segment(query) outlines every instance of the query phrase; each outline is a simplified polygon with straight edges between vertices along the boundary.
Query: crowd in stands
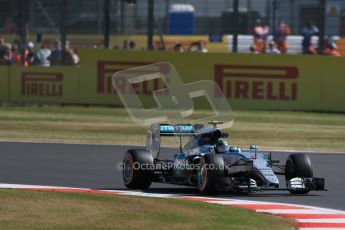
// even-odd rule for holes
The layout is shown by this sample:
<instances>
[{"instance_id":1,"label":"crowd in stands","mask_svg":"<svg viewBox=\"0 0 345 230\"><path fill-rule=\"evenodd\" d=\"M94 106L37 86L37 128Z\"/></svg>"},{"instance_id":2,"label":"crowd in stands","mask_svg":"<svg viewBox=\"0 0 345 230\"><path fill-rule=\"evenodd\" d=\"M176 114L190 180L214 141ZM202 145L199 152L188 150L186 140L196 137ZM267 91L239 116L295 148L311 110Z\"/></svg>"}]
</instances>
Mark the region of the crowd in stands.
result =
<instances>
[{"instance_id":1,"label":"crowd in stands","mask_svg":"<svg viewBox=\"0 0 345 230\"><path fill-rule=\"evenodd\" d=\"M288 43L287 38L291 33L291 29L285 22L281 20L278 24L273 33L270 37L270 29L268 25L260 21L262 20L257 20L255 25L253 29L253 44L249 48L250 53L257 54L286 54L288 50ZM300 33L303 37L301 45L303 55L304 54L318 54L318 50L317 45L312 43L312 36L319 36L319 30L312 22L308 22L303 28ZM203 53L208 52L205 41L197 41L190 44L186 50L185 46L180 42L176 42L173 49L176 52L199 52ZM324 48L322 54L332 56L342 56L337 48L336 41L332 38L325 37L323 43ZM271 36L272 40L268 40Z\"/></svg>"},{"instance_id":2,"label":"crowd in stands","mask_svg":"<svg viewBox=\"0 0 345 230\"><path fill-rule=\"evenodd\" d=\"M60 40L56 40L53 42L43 41L38 49L32 41L28 41L23 52L20 48L20 43L18 39L16 39L11 43L6 42L4 38L0 36L0 65L49 66L65 65L78 66L79 64L79 57L75 49L71 48L69 41L66 41L64 49L62 49L62 45ZM288 37L291 32L290 28L284 21L280 21L271 36L269 26L258 19L253 29L253 43L249 48L250 52L254 54L286 54L288 49L287 35ZM313 44L312 39L313 36L319 36L319 29L311 22L307 22L305 26L301 29L301 34L303 38L301 46L302 46L302 54L318 54L317 44ZM191 43L187 45L180 42L176 42L173 47L174 52L192 52L207 53L206 43L200 40ZM323 54L331 56L341 56L334 39L326 37L323 41ZM136 43L131 40L124 40L122 48L124 50L136 50ZM165 51L165 47L157 48ZM272 36L273 39L269 40L267 39ZM24 60L22 60L22 56L24 56Z\"/></svg>"},{"instance_id":3,"label":"crowd in stands","mask_svg":"<svg viewBox=\"0 0 345 230\"><path fill-rule=\"evenodd\" d=\"M206 43L204 41L200 40L201 41L192 42L187 49L188 52L194 52L207 53L208 51L208 49L206 47ZM174 46L174 51L177 52L185 52L185 49L182 43L178 42L176 42Z\"/></svg>"},{"instance_id":4,"label":"crowd in stands","mask_svg":"<svg viewBox=\"0 0 345 230\"><path fill-rule=\"evenodd\" d=\"M132 40L127 40L127 39L123 41L123 50L134 50L136 47L136 43Z\"/></svg>"},{"instance_id":5,"label":"crowd in stands","mask_svg":"<svg viewBox=\"0 0 345 230\"><path fill-rule=\"evenodd\" d=\"M288 49L287 37L291 32L290 27L281 20L275 30L273 34L273 40L267 41L270 31L269 26L261 22L261 20L258 20L253 30L254 44L249 48L250 52L258 54L262 53L275 54L286 54ZM319 36L319 30L310 20L302 29L301 34L303 38L301 46L302 46L302 54L318 54L317 45L312 43L312 36ZM326 55L335 56L341 56L337 48L335 40L331 38L325 37L323 43L324 48L322 54ZM268 48L266 48L266 44L268 44Z\"/></svg>"},{"instance_id":6,"label":"crowd in stands","mask_svg":"<svg viewBox=\"0 0 345 230\"><path fill-rule=\"evenodd\" d=\"M41 66L49 66L66 65L75 66L79 65L79 57L74 49L70 47L70 44L67 40L63 51L62 46L60 40L54 40L52 50L49 42L43 42L39 49L35 49L34 43L30 41L26 44L24 51L24 60L22 60L21 52L19 48L21 43L16 39L11 43L7 43L3 37L0 37L0 65L15 65L34 66L32 65Z\"/></svg>"}]
</instances>

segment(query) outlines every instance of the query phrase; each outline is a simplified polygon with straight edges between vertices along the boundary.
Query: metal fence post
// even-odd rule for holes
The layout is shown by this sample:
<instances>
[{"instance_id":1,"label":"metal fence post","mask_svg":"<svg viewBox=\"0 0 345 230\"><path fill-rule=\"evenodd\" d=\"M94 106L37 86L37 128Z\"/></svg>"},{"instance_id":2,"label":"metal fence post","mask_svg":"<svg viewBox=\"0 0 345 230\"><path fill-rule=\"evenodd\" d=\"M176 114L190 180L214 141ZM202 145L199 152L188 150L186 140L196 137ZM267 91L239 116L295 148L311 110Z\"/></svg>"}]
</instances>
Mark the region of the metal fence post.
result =
<instances>
[{"instance_id":1,"label":"metal fence post","mask_svg":"<svg viewBox=\"0 0 345 230\"><path fill-rule=\"evenodd\" d=\"M326 0L320 0L319 4L320 6L320 24L319 37L318 52L319 54L323 54L324 45L325 27L325 14Z\"/></svg>"},{"instance_id":2,"label":"metal fence post","mask_svg":"<svg viewBox=\"0 0 345 230\"><path fill-rule=\"evenodd\" d=\"M67 0L63 0L61 1L60 16L60 27L61 45L61 63L63 66L66 62L66 39L67 41L66 28L67 6Z\"/></svg>"},{"instance_id":3,"label":"metal fence post","mask_svg":"<svg viewBox=\"0 0 345 230\"><path fill-rule=\"evenodd\" d=\"M24 65L25 61L25 54L27 39L28 28L29 30L28 25L29 27L28 20L28 5L26 0L19 0L17 1L18 5L18 25L19 45L21 47L18 47L20 51L21 57L21 64Z\"/></svg>"},{"instance_id":4,"label":"metal fence post","mask_svg":"<svg viewBox=\"0 0 345 230\"><path fill-rule=\"evenodd\" d=\"M237 53L238 49L238 20L239 4L239 0L233 0L233 44L232 51L233 53Z\"/></svg>"},{"instance_id":5,"label":"metal fence post","mask_svg":"<svg viewBox=\"0 0 345 230\"><path fill-rule=\"evenodd\" d=\"M147 30L147 49L149 50L153 50L153 42L154 24L154 0L148 0L148 13Z\"/></svg>"},{"instance_id":6,"label":"metal fence post","mask_svg":"<svg viewBox=\"0 0 345 230\"><path fill-rule=\"evenodd\" d=\"M109 48L110 26L110 0L104 0L104 48Z\"/></svg>"},{"instance_id":7,"label":"metal fence post","mask_svg":"<svg viewBox=\"0 0 345 230\"><path fill-rule=\"evenodd\" d=\"M272 14L272 34L274 38L276 26L276 10L277 12L279 5L278 7L278 2L277 0L273 0L272 5L272 11L273 9Z\"/></svg>"}]
</instances>

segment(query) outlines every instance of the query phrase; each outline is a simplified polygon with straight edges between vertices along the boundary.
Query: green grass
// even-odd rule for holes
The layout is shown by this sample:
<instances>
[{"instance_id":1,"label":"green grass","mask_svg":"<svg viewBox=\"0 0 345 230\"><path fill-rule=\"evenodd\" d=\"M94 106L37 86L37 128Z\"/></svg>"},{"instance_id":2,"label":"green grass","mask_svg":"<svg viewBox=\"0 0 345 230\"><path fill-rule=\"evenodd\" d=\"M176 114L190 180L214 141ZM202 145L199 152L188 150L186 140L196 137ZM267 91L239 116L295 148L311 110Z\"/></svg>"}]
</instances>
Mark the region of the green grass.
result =
<instances>
[{"instance_id":1,"label":"green grass","mask_svg":"<svg viewBox=\"0 0 345 230\"><path fill-rule=\"evenodd\" d=\"M241 230L252 229L275 229L280 230L293 228L293 223L281 218L265 214L259 214L252 211L213 204L204 203L193 201L187 201L159 198L151 198L110 195L100 195L65 193L10 190L0 190L0 229L96 229L213 229L237 229Z\"/></svg>"},{"instance_id":2,"label":"green grass","mask_svg":"<svg viewBox=\"0 0 345 230\"><path fill-rule=\"evenodd\" d=\"M34 107L20 107L2 106L0 110L0 139L11 140L65 141L70 142L146 145L146 128L133 123L124 109L120 108L88 107L58 107L54 106ZM265 150L277 149L313 150L345 152L345 114L308 112L280 111L235 111L235 125L229 129L230 134L229 141L232 145L236 145L245 148L252 144L256 144ZM204 111L198 111L193 118L200 117L210 114ZM170 146L176 143L169 142Z\"/></svg>"}]
</instances>

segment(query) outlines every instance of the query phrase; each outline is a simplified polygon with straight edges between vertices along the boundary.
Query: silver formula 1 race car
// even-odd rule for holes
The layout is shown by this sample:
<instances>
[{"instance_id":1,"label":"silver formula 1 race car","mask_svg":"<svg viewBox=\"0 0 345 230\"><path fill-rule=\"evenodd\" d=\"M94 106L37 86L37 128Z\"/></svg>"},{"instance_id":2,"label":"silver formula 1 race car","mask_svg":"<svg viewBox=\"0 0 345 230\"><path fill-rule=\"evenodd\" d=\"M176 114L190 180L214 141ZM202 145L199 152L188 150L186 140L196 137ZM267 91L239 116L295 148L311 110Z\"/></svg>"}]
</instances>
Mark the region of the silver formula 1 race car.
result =
<instances>
[{"instance_id":1,"label":"silver formula 1 race car","mask_svg":"<svg viewBox=\"0 0 345 230\"><path fill-rule=\"evenodd\" d=\"M285 165L279 164L279 161L272 160L272 154L261 152L257 146L250 146L249 151L243 151L238 147L229 145L226 140L228 133L221 130L216 126L222 122L209 122L209 128L199 124L180 124L176 125L164 124L155 124L150 127L147 132L147 144L146 149L131 149L126 152L123 163L123 180L126 187L130 189L148 189L152 182L166 183L178 185L192 186L197 188L201 193L210 194L221 192L250 193L262 190L287 190L292 194L306 194L313 190L324 190L324 178L319 178L313 177L313 171L310 159L306 154L291 154L287 159ZM161 159L160 154L161 136L170 136L179 139L179 152L171 154L171 159ZM286 188L282 188L276 175L285 175L286 184ZM182 140L187 138L187 142L183 147Z\"/></svg>"}]
</instances>

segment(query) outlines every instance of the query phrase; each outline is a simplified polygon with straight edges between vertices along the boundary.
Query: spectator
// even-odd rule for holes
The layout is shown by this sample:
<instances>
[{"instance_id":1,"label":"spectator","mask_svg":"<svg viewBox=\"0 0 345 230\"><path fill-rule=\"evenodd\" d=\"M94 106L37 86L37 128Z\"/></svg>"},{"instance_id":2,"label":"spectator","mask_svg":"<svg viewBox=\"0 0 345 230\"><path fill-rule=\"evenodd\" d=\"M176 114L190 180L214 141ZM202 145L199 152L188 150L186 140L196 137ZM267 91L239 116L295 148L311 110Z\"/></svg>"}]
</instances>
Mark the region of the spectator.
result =
<instances>
[{"instance_id":1,"label":"spectator","mask_svg":"<svg viewBox=\"0 0 345 230\"><path fill-rule=\"evenodd\" d=\"M51 50L49 49L48 48L46 43L43 43L41 47L42 48L38 50L37 55L38 64L42 66L50 66L50 60L49 62L48 58L51 54Z\"/></svg>"},{"instance_id":2,"label":"spectator","mask_svg":"<svg viewBox=\"0 0 345 230\"><path fill-rule=\"evenodd\" d=\"M269 29L268 25L263 25L260 19L257 21L253 31L254 39L254 43L257 49L258 53L265 53L266 47L266 43L267 37L269 33Z\"/></svg>"},{"instance_id":3,"label":"spectator","mask_svg":"<svg viewBox=\"0 0 345 230\"><path fill-rule=\"evenodd\" d=\"M0 48L0 65L11 65L12 63L11 49L10 46L6 45L5 45Z\"/></svg>"},{"instance_id":4,"label":"spectator","mask_svg":"<svg viewBox=\"0 0 345 230\"><path fill-rule=\"evenodd\" d=\"M72 55L75 65L79 65L80 63L80 59L77 53L77 50L76 49L72 49L73 53Z\"/></svg>"},{"instance_id":5,"label":"spectator","mask_svg":"<svg viewBox=\"0 0 345 230\"><path fill-rule=\"evenodd\" d=\"M130 50L134 50L136 46L136 43L132 40L130 40L128 44L129 51Z\"/></svg>"},{"instance_id":6,"label":"spectator","mask_svg":"<svg viewBox=\"0 0 345 230\"><path fill-rule=\"evenodd\" d=\"M206 53L208 52L208 48L207 50L205 42L200 40L201 41L193 42L191 43L188 49L188 51L193 52L197 52Z\"/></svg>"},{"instance_id":7,"label":"spectator","mask_svg":"<svg viewBox=\"0 0 345 230\"><path fill-rule=\"evenodd\" d=\"M312 47L313 45L311 42L311 37L319 34L319 30L310 20L303 28L301 34L303 37L302 46L303 54L314 54L314 48L316 47Z\"/></svg>"},{"instance_id":8,"label":"spectator","mask_svg":"<svg viewBox=\"0 0 345 230\"><path fill-rule=\"evenodd\" d=\"M336 57L340 57L341 55L335 43L331 42L331 44L330 42L324 50L323 53L325 55L327 55Z\"/></svg>"},{"instance_id":9,"label":"spectator","mask_svg":"<svg viewBox=\"0 0 345 230\"><path fill-rule=\"evenodd\" d=\"M125 39L123 42L123 48L124 50L128 50L129 48L129 40Z\"/></svg>"},{"instance_id":10,"label":"spectator","mask_svg":"<svg viewBox=\"0 0 345 230\"><path fill-rule=\"evenodd\" d=\"M288 45L287 42L287 37L291 32L290 27L284 23L285 22L281 20L279 23L279 24L275 31L274 38L275 41L279 50L282 54L286 54L287 52Z\"/></svg>"},{"instance_id":11,"label":"spectator","mask_svg":"<svg viewBox=\"0 0 345 230\"><path fill-rule=\"evenodd\" d=\"M307 55L308 54L316 55L318 53L317 46L316 45L312 43L309 47Z\"/></svg>"},{"instance_id":12,"label":"spectator","mask_svg":"<svg viewBox=\"0 0 345 230\"><path fill-rule=\"evenodd\" d=\"M188 50L190 52L198 52L198 46L197 42L193 42L189 45Z\"/></svg>"},{"instance_id":13,"label":"spectator","mask_svg":"<svg viewBox=\"0 0 345 230\"><path fill-rule=\"evenodd\" d=\"M176 42L176 44L174 46L174 51L177 52L184 52L184 48L182 44L180 42Z\"/></svg>"},{"instance_id":14,"label":"spectator","mask_svg":"<svg viewBox=\"0 0 345 230\"><path fill-rule=\"evenodd\" d=\"M12 65L16 65L18 66L22 65L22 56L21 52L18 47L19 47L19 41L15 39L11 47L11 61ZM31 42L29 42L24 52L24 66L27 66L35 64L35 54L33 50L34 46L35 45Z\"/></svg>"},{"instance_id":15,"label":"spectator","mask_svg":"<svg viewBox=\"0 0 345 230\"><path fill-rule=\"evenodd\" d=\"M6 43L4 38L0 36L0 50L6 50L7 48L7 43Z\"/></svg>"},{"instance_id":16,"label":"spectator","mask_svg":"<svg viewBox=\"0 0 345 230\"><path fill-rule=\"evenodd\" d=\"M281 54L280 50L278 49L277 48L276 44L272 39L269 43L269 47L268 52L270 54Z\"/></svg>"},{"instance_id":17,"label":"spectator","mask_svg":"<svg viewBox=\"0 0 345 230\"><path fill-rule=\"evenodd\" d=\"M79 63L79 57L76 53L74 49L67 47L66 46L65 53L65 65L78 65Z\"/></svg>"},{"instance_id":18,"label":"spectator","mask_svg":"<svg viewBox=\"0 0 345 230\"><path fill-rule=\"evenodd\" d=\"M200 41L199 40L198 45L199 52L206 53L208 52L208 49L206 47L206 43L204 41Z\"/></svg>"},{"instance_id":19,"label":"spectator","mask_svg":"<svg viewBox=\"0 0 345 230\"><path fill-rule=\"evenodd\" d=\"M157 50L166 51L167 50L165 44L162 42L157 40L156 42L155 40L155 49Z\"/></svg>"},{"instance_id":20,"label":"spectator","mask_svg":"<svg viewBox=\"0 0 345 230\"><path fill-rule=\"evenodd\" d=\"M249 49L250 51L250 53L254 54L258 54L257 48L256 48L255 44L252 44Z\"/></svg>"},{"instance_id":21,"label":"spectator","mask_svg":"<svg viewBox=\"0 0 345 230\"><path fill-rule=\"evenodd\" d=\"M34 46L33 42L29 41L31 42L28 42L27 46L27 50L26 59L27 65L35 65L36 63L36 55L34 50Z\"/></svg>"},{"instance_id":22,"label":"spectator","mask_svg":"<svg viewBox=\"0 0 345 230\"><path fill-rule=\"evenodd\" d=\"M11 64L14 65L21 65L21 55L19 51L18 50L18 46L15 44L14 43L11 47Z\"/></svg>"},{"instance_id":23,"label":"spectator","mask_svg":"<svg viewBox=\"0 0 345 230\"><path fill-rule=\"evenodd\" d=\"M127 40L127 39L123 41L123 49L126 50L134 50L136 46L136 43L132 40Z\"/></svg>"},{"instance_id":24,"label":"spectator","mask_svg":"<svg viewBox=\"0 0 345 230\"><path fill-rule=\"evenodd\" d=\"M80 61L79 58L79 57L74 49L70 47L70 42L68 41L66 41L66 43L64 51L65 59L63 64L66 65L78 65ZM62 51L61 53L61 58L62 56Z\"/></svg>"},{"instance_id":25,"label":"spectator","mask_svg":"<svg viewBox=\"0 0 345 230\"><path fill-rule=\"evenodd\" d=\"M0 65L11 65L12 63L11 45L5 42L4 38L2 37L0 37Z\"/></svg>"},{"instance_id":26,"label":"spectator","mask_svg":"<svg viewBox=\"0 0 345 230\"><path fill-rule=\"evenodd\" d=\"M50 60L50 65L52 66L56 66L60 64L61 64L62 51L61 47L61 43L58 39L54 41L54 48L51 53L49 57L48 58L49 62Z\"/></svg>"}]
</instances>

